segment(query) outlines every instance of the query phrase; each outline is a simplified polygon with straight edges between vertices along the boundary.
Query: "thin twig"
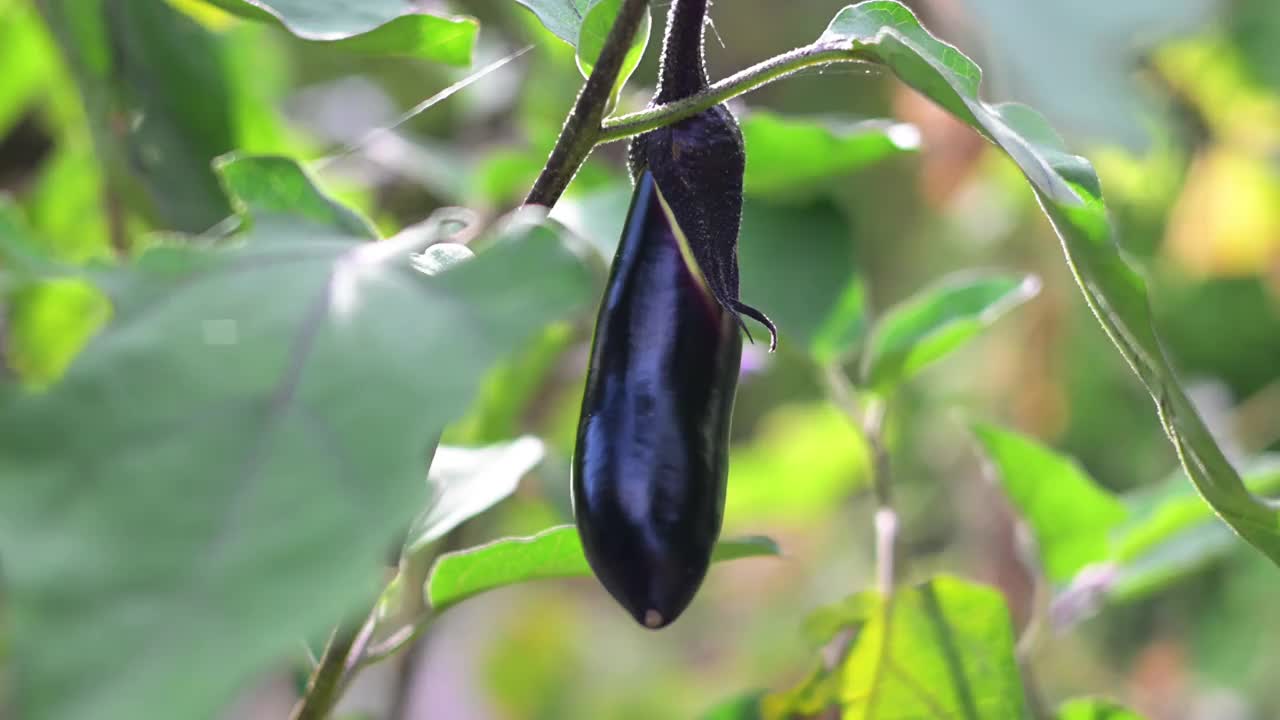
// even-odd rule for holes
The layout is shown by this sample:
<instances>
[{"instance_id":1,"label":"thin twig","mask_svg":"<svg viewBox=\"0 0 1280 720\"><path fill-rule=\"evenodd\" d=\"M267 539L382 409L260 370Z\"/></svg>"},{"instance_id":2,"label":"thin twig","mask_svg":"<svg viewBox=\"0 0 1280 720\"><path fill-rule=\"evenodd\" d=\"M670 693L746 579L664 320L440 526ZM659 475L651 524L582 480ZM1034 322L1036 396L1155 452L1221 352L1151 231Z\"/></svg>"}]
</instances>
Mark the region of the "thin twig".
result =
<instances>
[{"instance_id":1,"label":"thin twig","mask_svg":"<svg viewBox=\"0 0 1280 720\"><path fill-rule=\"evenodd\" d=\"M705 91L677 101L651 107L638 112L613 117L604 121L603 128L597 139L598 144L612 142L655 129L683 119L779 79L807 69L839 63L863 63L869 60L852 48L849 42L831 41L802 47L761 62L713 84Z\"/></svg>"},{"instance_id":2,"label":"thin twig","mask_svg":"<svg viewBox=\"0 0 1280 720\"><path fill-rule=\"evenodd\" d=\"M863 434L871 451L871 483L877 506L875 516L877 572L878 588L887 602L891 602L898 565L896 551L898 520L892 501L892 489L889 454L884 439L884 429L886 406L884 399L877 396L869 396L865 403L860 402L853 386L842 369L835 364L822 367L823 379L829 398Z\"/></svg>"},{"instance_id":3,"label":"thin twig","mask_svg":"<svg viewBox=\"0 0 1280 720\"><path fill-rule=\"evenodd\" d=\"M524 203L553 207L600 138L602 120L630 45L648 9L648 0L625 0L606 39L596 64L578 96L544 168Z\"/></svg>"}]
</instances>

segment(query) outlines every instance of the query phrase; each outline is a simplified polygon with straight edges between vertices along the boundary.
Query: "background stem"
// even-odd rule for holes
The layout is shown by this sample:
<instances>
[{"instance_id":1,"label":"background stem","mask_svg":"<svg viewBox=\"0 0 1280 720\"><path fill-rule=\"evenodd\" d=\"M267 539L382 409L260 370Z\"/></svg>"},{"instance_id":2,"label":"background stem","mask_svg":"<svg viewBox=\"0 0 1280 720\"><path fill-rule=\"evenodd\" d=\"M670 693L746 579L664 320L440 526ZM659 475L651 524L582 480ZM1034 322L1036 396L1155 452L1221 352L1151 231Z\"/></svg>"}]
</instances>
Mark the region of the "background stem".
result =
<instances>
[{"instance_id":1,"label":"background stem","mask_svg":"<svg viewBox=\"0 0 1280 720\"><path fill-rule=\"evenodd\" d=\"M648 8L648 0L625 0L606 40L596 64L578 96L547 162L524 203L552 207L558 200L584 161L598 142L601 134L601 122L627 52Z\"/></svg>"}]
</instances>

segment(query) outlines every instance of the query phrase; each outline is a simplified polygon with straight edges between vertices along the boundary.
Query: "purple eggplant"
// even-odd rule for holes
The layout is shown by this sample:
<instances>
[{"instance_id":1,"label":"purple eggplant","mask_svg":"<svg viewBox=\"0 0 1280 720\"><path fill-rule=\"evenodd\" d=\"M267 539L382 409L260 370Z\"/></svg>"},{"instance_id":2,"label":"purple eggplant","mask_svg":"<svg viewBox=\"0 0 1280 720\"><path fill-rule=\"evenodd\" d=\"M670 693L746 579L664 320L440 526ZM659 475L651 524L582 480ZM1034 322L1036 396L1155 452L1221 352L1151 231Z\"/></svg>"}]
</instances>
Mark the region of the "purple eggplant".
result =
<instances>
[{"instance_id":1,"label":"purple eggplant","mask_svg":"<svg viewBox=\"0 0 1280 720\"><path fill-rule=\"evenodd\" d=\"M576 522L588 562L603 585L642 625L655 630L674 621L691 602L706 574L721 526L726 489L730 423L740 363L744 314L761 322L775 334L766 316L739 301L737 251L745 157L741 133L731 113L721 105L679 122L639 136L630 147L630 161L636 187L597 320L574 456L572 489ZM670 11L656 103L678 100L708 87L701 53L706 0L676 0Z\"/></svg>"},{"instance_id":2,"label":"purple eggplant","mask_svg":"<svg viewBox=\"0 0 1280 720\"><path fill-rule=\"evenodd\" d=\"M742 345L736 318L715 299L664 203L652 174L644 173L639 180L598 317L574 459L573 490L575 516L588 561L603 585L641 624L654 629L670 623L688 606L706 573L721 526L728 466L728 438Z\"/></svg>"}]
</instances>

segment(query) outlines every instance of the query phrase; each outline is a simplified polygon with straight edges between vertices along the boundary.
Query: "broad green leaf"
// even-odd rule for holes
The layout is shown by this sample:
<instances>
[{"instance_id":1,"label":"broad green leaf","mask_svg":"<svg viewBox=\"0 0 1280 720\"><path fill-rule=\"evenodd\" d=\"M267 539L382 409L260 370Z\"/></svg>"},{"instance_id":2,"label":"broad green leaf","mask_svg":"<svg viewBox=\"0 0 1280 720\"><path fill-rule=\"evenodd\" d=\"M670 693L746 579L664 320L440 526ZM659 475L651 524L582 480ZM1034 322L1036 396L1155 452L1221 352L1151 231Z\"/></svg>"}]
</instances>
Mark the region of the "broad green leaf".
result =
<instances>
[{"instance_id":1,"label":"broad green leaf","mask_svg":"<svg viewBox=\"0 0 1280 720\"><path fill-rule=\"evenodd\" d=\"M730 473L725 511L726 526L733 528L761 522L788 522L808 525L816 518L836 510L847 498L868 482L869 452L862 437L850 424L847 417L831 405L787 406L774 411L763 418L749 444L737 445L731 449Z\"/></svg>"},{"instance_id":2,"label":"broad green leaf","mask_svg":"<svg viewBox=\"0 0 1280 720\"><path fill-rule=\"evenodd\" d=\"M343 0L205 0L232 13L257 20L274 20L294 35L305 40L328 43L346 50L368 54L411 56L456 66L470 65L479 25L473 18L447 17L423 12L410 0L362 0L358 2Z\"/></svg>"},{"instance_id":3,"label":"broad green leaf","mask_svg":"<svg viewBox=\"0 0 1280 720\"><path fill-rule=\"evenodd\" d=\"M1068 701L1059 707L1054 720L1143 720L1139 715L1109 700L1087 698Z\"/></svg>"},{"instance_id":4,"label":"broad green leaf","mask_svg":"<svg viewBox=\"0 0 1280 720\"><path fill-rule=\"evenodd\" d=\"M73 263L111 259L115 254L109 237L108 220L104 207L103 172L87 134L83 137L64 138L42 168L32 192L24 199L33 230L39 239L39 246L55 259Z\"/></svg>"},{"instance_id":5,"label":"broad green leaf","mask_svg":"<svg viewBox=\"0 0 1280 720\"><path fill-rule=\"evenodd\" d=\"M1114 600L1127 601L1144 597L1191 573L1225 557L1236 545L1234 535L1218 521L1213 512L1189 487L1183 472L1163 484L1154 497L1141 498L1130 512L1128 520L1118 528L1113 544L1113 556L1119 571L1110 595ZM1244 467L1244 484L1250 492L1260 497L1274 498L1280 494L1280 463L1273 457L1264 457Z\"/></svg>"},{"instance_id":6,"label":"broad green leaf","mask_svg":"<svg viewBox=\"0 0 1280 720\"><path fill-rule=\"evenodd\" d=\"M1027 178L1061 240L1071 268L1091 310L1154 399L1158 416L1193 483L1211 506L1236 532L1274 561L1280 564L1280 511L1250 493L1205 426L1178 381L1154 327L1145 280L1125 260L1115 242L1097 176L1086 159L1070 154L1058 136L1034 110L1018 105L989 106L979 100L980 69L961 52L930 35L907 8L890 0L872 0L841 10L821 39L888 66L899 78L986 136L1009 155Z\"/></svg>"},{"instance_id":7,"label":"broad green leaf","mask_svg":"<svg viewBox=\"0 0 1280 720\"><path fill-rule=\"evenodd\" d=\"M603 48L608 35L622 6L623 0L592 0L579 29L576 44L576 62L584 78L589 76ZM651 29L651 16L647 9L624 59L611 95L614 104L623 87L638 66L648 45Z\"/></svg>"},{"instance_id":8,"label":"broad green leaf","mask_svg":"<svg viewBox=\"0 0 1280 720\"><path fill-rule=\"evenodd\" d=\"M898 589L890 600L869 591L867 601L844 605L857 610L848 619L858 629L850 649L838 668L827 675L821 668L800 686L809 690L799 695L792 691L766 696L763 705L765 718L790 718L793 712L815 713L832 702L838 703L846 720L919 720L923 718L956 718L966 720L1022 720L1026 715L1023 687L1013 649L1013 629L1003 600L997 590L944 576L915 587ZM793 704L803 699L804 709Z\"/></svg>"},{"instance_id":9,"label":"broad green leaf","mask_svg":"<svg viewBox=\"0 0 1280 720\"><path fill-rule=\"evenodd\" d=\"M515 0L522 5L531 10L543 25L555 35L568 44L575 46L578 41L579 32L591 0Z\"/></svg>"},{"instance_id":10,"label":"broad green leaf","mask_svg":"<svg viewBox=\"0 0 1280 720\"><path fill-rule=\"evenodd\" d=\"M501 539L485 545L443 555L438 560L427 583L427 596L433 608L440 611L478 594L501 587L534 580L586 576L591 572L586 560L576 528L570 524L552 528L530 537ZM724 561L742 558L780 554L776 544L766 538L753 537L718 541L713 554L713 561Z\"/></svg>"},{"instance_id":11,"label":"broad green leaf","mask_svg":"<svg viewBox=\"0 0 1280 720\"><path fill-rule=\"evenodd\" d=\"M918 150L921 133L912 125L880 120L840 123L811 119L792 118L764 111L751 111L740 122L747 150L747 162L743 191L749 195L791 197L804 194L839 177L869 166L886 158Z\"/></svg>"},{"instance_id":12,"label":"broad green leaf","mask_svg":"<svg viewBox=\"0 0 1280 720\"><path fill-rule=\"evenodd\" d=\"M918 293L903 303L888 310L873 328L863 360L863 378L867 386L884 394L976 336L1008 312L1036 295L1041 287L1036 276L980 275L961 273L946 278L937 284Z\"/></svg>"},{"instance_id":13,"label":"broad green leaf","mask_svg":"<svg viewBox=\"0 0 1280 720\"><path fill-rule=\"evenodd\" d=\"M855 255L852 232L845 216L830 199L821 199L798 205L778 205L756 198L745 199L739 250L742 296L744 301L761 309L775 322L784 341L794 342L820 362L836 361L861 340L866 328L866 290Z\"/></svg>"},{"instance_id":14,"label":"broad green leaf","mask_svg":"<svg viewBox=\"0 0 1280 720\"><path fill-rule=\"evenodd\" d=\"M464 410L486 369L538 329L585 305L591 281L579 258L544 226L524 224L516 236L435 277L424 276L409 262L414 243L365 241L340 224L322 228L313 218L271 213L255 217L251 232L231 243L153 248L128 266L95 271L91 276L113 302L114 319L77 358L62 381L40 395L10 391L0 407L0 542L20 710L30 720L128 719L152 716L157 706L173 717L212 717L236 690L294 648L298 638L318 635L375 598L387 549L426 501L422 479L427 453L442 426ZM245 207L271 206L263 197L240 197ZM299 201L306 213L321 203L315 197Z\"/></svg>"},{"instance_id":15,"label":"broad green leaf","mask_svg":"<svg viewBox=\"0 0 1280 720\"><path fill-rule=\"evenodd\" d=\"M995 469L997 477L1010 501L1034 534L1044 573L1055 583L1066 583L1084 566L1105 560L1109 556L1108 533L1126 519L1127 511L1121 502L1100 486L1074 461L1047 448L1027 437L987 424L975 424L973 431Z\"/></svg>"},{"instance_id":16,"label":"broad green leaf","mask_svg":"<svg viewBox=\"0 0 1280 720\"><path fill-rule=\"evenodd\" d=\"M475 448L441 446L435 450L427 480L430 496L425 509L413 522L408 533L404 553L411 554L420 551L469 519L485 511L514 492L521 478L541 462L545 452L542 442L536 438L528 436L506 443Z\"/></svg>"}]
</instances>

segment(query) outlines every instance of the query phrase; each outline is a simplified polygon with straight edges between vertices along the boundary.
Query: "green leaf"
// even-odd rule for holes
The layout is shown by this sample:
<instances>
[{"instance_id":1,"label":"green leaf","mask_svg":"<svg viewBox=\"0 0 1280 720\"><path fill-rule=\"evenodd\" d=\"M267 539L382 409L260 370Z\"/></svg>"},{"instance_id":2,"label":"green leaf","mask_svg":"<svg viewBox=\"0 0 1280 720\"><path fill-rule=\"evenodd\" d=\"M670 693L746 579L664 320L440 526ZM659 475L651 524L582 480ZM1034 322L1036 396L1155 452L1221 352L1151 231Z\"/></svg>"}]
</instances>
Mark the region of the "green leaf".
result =
<instances>
[{"instance_id":1,"label":"green leaf","mask_svg":"<svg viewBox=\"0 0 1280 720\"><path fill-rule=\"evenodd\" d=\"M501 539L488 544L444 555L439 558L427 583L427 596L433 608L438 612L478 594L501 587L534 580L586 576L591 572L586 560L576 528L570 524L552 528L530 537ZM714 562L757 556L778 555L780 551L773 541L766 538L752 537L718 541L713 554Z\"/></svg>"},{"instance_id":2,"label":"green leaf","mask_svg":"<svg viewBox=\"0 0 1280 720\"><path fill-rule=\"evenodd\" d=\"M962 53L930 35L906 7L890 0L871 0L840 11L821 41L845 44L854 52L887 65L899 78L992 140L1013 159L1030 183L1062 242L1069 264L1091 310L1154 399L1158 416L1193 483L1208 503L1242 537L1280 565L1280 510L1252 496L1201 420L1178 381L1154 327L1145 281L1126 261L1114 241L1098 179L1087 159L1069 154L1061 140L1035 111L1020 105L989 106L978 100L980 69Z\"/></svg>"},{"instance_id":3,"label":"green leaf","mask_svg":"<svg viewBox=\"0 0 1280 720\"><path fill-rule=\"evenodd\" d=\"M44 394L10 393L0 407L0 539L19 708L31 720L111 720L152 716L158 706L174 717L212 717L237 689L294 649L298 637L315 637L376 597L386 552L425 501L422 478L428 450L444 424L463 412L487 368L543 326L585 306L592 283L579 258L548 227L524 223L481 255L431 278L413 268L409 255L421 241L366 242L340 223L321 230L312 217L255 216L252 231L233 243L153 248L129 266L95 271L93 277L114 304L114 319L74 362L64 379ZM317 193L299 202L306 212L322 203ZM245 207L262 207L264 196L245 196Z\"/></svg>"},{"instance_id":4,"label":"green leaf","mask_svg":"<svg viewBox=\"0 0 1280 720\"><path fill-rule=\"evenodd\" d=\"M341 204L317 189L313 179L293 159L276 156L256 156L248 157L232 154L218 159L215 166L229 195L234 198L237 209L249 222L276 219L284 215L296 221L304 219L321 227L334 228L358 238L377 239L378 235L371 222L353 209Z\"/></svg>"},{"instance_id":5,"label":"green leaf","mask_svg":"<svg viewBox=\"0 0 1280 720\"><path fill-rule=\"evenodd\" d=\"M756 433L749 444L737 445L731 449L730 473L725 510L725 522L729 528L762 522L789 522L807 527L816 518L837 510L843 501L869 481L869 452L861 436L850 424L847 417L833 406L824 404L809 406L784 406L761 419ZM795 482L780 482L789 476L803 480Z\"/></svg>"},{"instance_id":6,"label":"green leaf","mask_svg":"<svg viewBox=\"0 0 1280 720\"><path fill-rule=\"evenodd\" d=\"M575 45L577 49L576 62L584 78L589 77L610 33L624 0L593 0L582 20ZM647 47L651 30L651 16L647 9L624 59L611 95L611 104L615 102L624 85L637 68Z\"/></svg>"},{"instance_id":7,"label":"green leaf","mask_svg":"<svg viewBox=\"0 0 1280 720\"><path fill-rule=\"evenodd\" d=\"M542 442L536 438L527 436L510 442L476 448L441 446L437 449L432 460L427 483L432 496L425 509L414 521L408 533L404 553L413 554L428 546L467 520L485 511L514 492L521 478L541 462L545 451Z\"/></svg>"},{"instance_id":8,"label":"green leaf","mask_svg":"<svg viewBox=\"0 0 1280 720\"><path fill-rule=\"evenodd\" d=\"M580 29L591 0L516 0L522 5L531 10L547 29L562 40L572 46L576 46Z\"/></svg>"},{"instance_id":9,"label":"green leaf","mask_svg":"<svg viewBox=\"0 0 1280 720\"><path fill-rule=\"evenodd\" d=\"M1020 720L1026 716L1022 683L1014 654L1012 626L1003 599L997 590L944 576L912 588L899 589L890 600L869 591L866 601L841 604L857 610L848 620L859 628L850 649L830 680L824 680L821 669L805 683L812 688L826 688L828 694L839 688L835 698L826 698L812 691L804 696L809 708L821 709L828 699L836 699L843 711L840 717L850 720L918 720L922 718L957 718L965 720ZM787 706L787 692L765 697L765 718L785 718L797 710Z\"/></svg>"},{"instance_id":10,"label":"green leaf","mask_svg":"<svg viewBox=\"0 0 1280 720\"><path fill-rule=\"evenodd\" d=\"M946 278L936 285L921 291L903 303L888 310L873 329L863 363L864 383L879 392L886 393L976 336L1008 312L1036 295L1041 287L1036 276L981 275L959 273Z\"/></svg>"},{"instance_id":11,"label":"green leaf","mask_svg":"<svg viewBox=\"0 0 1280 720\"><path fill-rule=\"evenodd\" d=\"M1165 587L1170 583L1225 557L1236 545L1234 535L1218 521L1213 512L1193 491L1182 471L1162 484L1154 496L1131 501L1135 506L1128 521L1117 530L1113 553L1119 572L1109 597L1121 602L1139 599ZM1280 462L1273 456L1264 456L1244 467L1244 484L1250 492L1260 497L1274 498L1280 494Z\"/></svg>"},{"instance_id":12,"label":"green leaf","mask_svg":"<svg viewBox=\"0 0 1280 720\"><path fill-rule=\"evenodd\" d=\"M444 442L472 444L492 443L518 434L529 410L534 407L563 356L572 346L577 334L569 323L551 325L524 347L502 363L485 379L478 397L467 416L452 424L446 431Z\"/></svg>"},{"instance_id":13,"label":"green leaf","mask_svg":"<svg viewBox=\"0 0 1280 720\"><path fill-rule=\"evenodd\" d=\"M760 720L761 716L760 702L765 693L761 691L755 691L732 698L715 706L700 716L700 720Z\"/></svg>"},{"instance_id":14,"label":"green leaf","mask_svg":"<svg viewBox=\"0 0 1280 720\"><path fill-rule=\"evenodd\" d=\"M1056 720L1143 720L1139 715L1110 700L1086 698L1068 701L1060 706L1056 716Z\"/></svg>"},{"instance_id":15,"label":"green leaf","mask_svg":"<svg viewBox=\"0 0 1280 720\"><path fill-rule=\"evenodd\" d=\"M69 276L71 270L44 255L45 248L38 245L16 207L0 196L0 354L0 372L11 371L29 388L42 388L59 379L75 356L111 315L109 303L97 290L82 280Z\"/></svg>"},{"instance_id":16,"label":"green leaf","mask_svg":"<svg viewBox=\"0 0 1280 720\"><path fill-rule=\"evenodd\" d=\"M456 66L470 65L479 25L475 19L463 17L447 17L421 12L410 0L362 0L356 3L345 0L206 0L212 4L243 17L259 20L274 20L294 35L305 40L327 43L345 50L369 54L410 56Z\"/></svg>"},{"instance_id":17,"label":"green leaf","mask_svg":"<svg viewBox=\"0 0 1280 720\"><path fill-rule=\"evenodd\" d=\"M838 123L786 117L765 111L753 111L740 121L747 151L744 191L749 195L792 197L827 185L834 178L862 169L887 158L918 150L920 133L913 125L880 120Z\"/></svg>"},{"instance_id":18,"label":"green leaf","mask_svg":"<svg viewBox=\"0 0 1280 720\"><path fill-rule=\"evenodd\" d=\"M1029 438L988 424L976 424L973 431L996 470L996 474L1008 498L1034 534L1044 572L1055 583L1067 583L1083 566L1106 560L1109 555L1108 537L1110 532L1126 519L1127 511L1120 501L1095 483L1091 477L1072 460L1054 452Z\"/></svg>"},{"instance_id":19,"label":"green leaf","mask_svg":"<svg viewBox=\"0 0 1280 720\"><path fill-rule=\"evenodd\" d=\"M798 205L777 205L755 198L746 198L739 247L742 298L762 310L775 322L784 341L794 342L820 362L832 362L849 352L863 337L866 327L866 290L855 255L851 229L843 212L829 199L819 199Z\"/></svg>"},{"instance_id":20,"label":"green leaf","mask_svg":"<svg viewBox=\"0 0 1280 720\"><path fill-rule=\"evenodd\" d=\"M16 291L8 298L7 333L0 346L5 350L4 363L27 385L34 388L43 388L60 378L73 359L110 316L110 304L95 288L80 280L72 278L57 278L33 283Z\"/></svg>"}]
</instances>

